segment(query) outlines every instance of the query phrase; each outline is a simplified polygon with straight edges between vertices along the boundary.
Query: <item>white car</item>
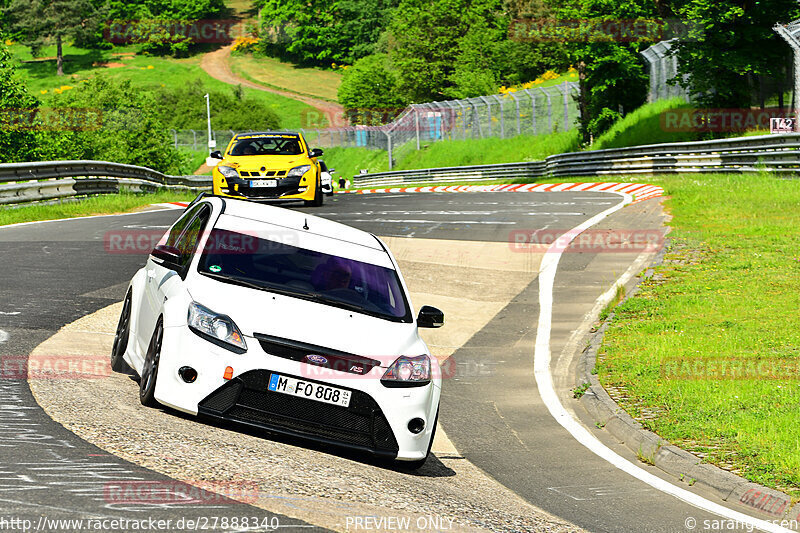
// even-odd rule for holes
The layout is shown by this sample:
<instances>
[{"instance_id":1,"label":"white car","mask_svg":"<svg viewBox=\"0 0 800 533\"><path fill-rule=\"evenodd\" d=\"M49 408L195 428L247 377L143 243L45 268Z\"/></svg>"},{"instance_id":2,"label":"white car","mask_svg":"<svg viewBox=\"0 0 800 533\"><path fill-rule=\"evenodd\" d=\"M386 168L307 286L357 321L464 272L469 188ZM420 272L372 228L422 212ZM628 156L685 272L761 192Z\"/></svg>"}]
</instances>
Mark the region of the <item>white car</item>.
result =
<instances>
[{"instance_id":1,"label":"white car","mask_svg":"<svg viewBox=\"0 0 800 533\"><path fill-rule=\"evenodd\" d=\"M331 196L334 194L333 189L333 180L332 175L335 171L335 169L328 169L328 168L324 161L319 161L320 167L320 174L321 188L323 193L327 196Z\"/></svg>"},{"instance_id":2,"label":"white car","mask_svg":"<svg viewBox=\"0 0 800 533\"><path fill-rule=\"evenodd\" d=\"M209 416L288 435L361 450L378 457L395 459L414 469L427 459L435 431L441 390L440 367L417 332L419 327L440 327L444 321L442 312L424 305L416 319L397 262L381 240L370 233L304 213L245 201L200 195L168 231L128 286L110 360L115 371L134 372L140 376L140 401L146 406L164 405L190 414Z\"/></svg>"}]
</instances>

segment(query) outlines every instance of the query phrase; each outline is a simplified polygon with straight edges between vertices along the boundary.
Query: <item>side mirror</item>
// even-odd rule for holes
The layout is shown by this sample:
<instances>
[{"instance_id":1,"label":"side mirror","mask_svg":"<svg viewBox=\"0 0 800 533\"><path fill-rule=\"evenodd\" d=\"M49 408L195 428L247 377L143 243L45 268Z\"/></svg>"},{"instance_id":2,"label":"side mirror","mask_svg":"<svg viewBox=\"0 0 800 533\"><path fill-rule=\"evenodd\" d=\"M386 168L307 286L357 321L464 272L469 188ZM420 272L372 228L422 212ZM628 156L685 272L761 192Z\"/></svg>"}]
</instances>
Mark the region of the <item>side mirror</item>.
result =
<instances>
[{"instance_id":1,"label":"side mirror","mask_svg":"<svg viewBox=\"0 0 800 533\"><path fill-rule=\"evenodd\" d=\"M335 171L335 169L331 168L330 170L329 168L329 173L333 174Z\"/></svg>"},{"instance_id":2,"label":"side mirror","mask_svg":"<svg viewBox=\"0 0 800 533\"><path fill-rule=\"evenodd\" d=\"M309 157L314 158L321 157L323 154L323 150L318 148L313 148L315 149L311 149L309 153Z\"/></svg>"},{"instance_id":3,"label":"side mirror","mask_svg":"<svg viewBox=\"0 0 800 533\"><path fill-rule=\"evenodd\" d=\"M223 157L221 152L217 150L218 151L213 151L210 153L210 157L216 159L222 160L224 158Z\"/></svg>"},{"instance_id":4,"label":"side mirror","mask_svg":"<svg viewBox=\"0 0 800 533\"><path fill-rule=\"evenodd\" d=\"M180 262L180 251L176 248L172 246L162 245L157 245L150 254L155 258L160 259L167 263L165 266L169 267L173 265L177 266Z\"/></svg>"},{"instance_id":5,"label":"side mirror","mask_svg":"<svg viewBox=\"0 0 800 533\"><path fill-rule=\"evenodd\" d=\"M417 320L417 326L425 328L437 328L444 325L444 316L443 312L436 308L426 305L421 308Z\"/></svg>"}]
</instances>

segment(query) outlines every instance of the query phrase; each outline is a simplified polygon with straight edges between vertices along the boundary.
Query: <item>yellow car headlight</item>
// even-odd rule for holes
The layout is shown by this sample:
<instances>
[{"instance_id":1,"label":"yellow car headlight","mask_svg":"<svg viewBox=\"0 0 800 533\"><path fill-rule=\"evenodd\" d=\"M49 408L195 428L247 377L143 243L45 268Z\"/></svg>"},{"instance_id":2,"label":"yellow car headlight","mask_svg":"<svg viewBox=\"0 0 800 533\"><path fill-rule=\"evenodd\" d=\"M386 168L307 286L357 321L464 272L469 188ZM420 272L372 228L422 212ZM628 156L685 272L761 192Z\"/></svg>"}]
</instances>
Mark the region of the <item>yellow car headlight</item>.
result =
<instances>
[{"instance_id":1,"label":"yellow car headlight","mask_svg":"<svg viewBox=\"0 0 800 533\"><path fill-rule=\"evenodd\" d=\"M300 177L310 170L311 166L309 165L303 165L301 166L295 167L288 171L286 175L288 177Z\"/></svg>"}]
</instances>

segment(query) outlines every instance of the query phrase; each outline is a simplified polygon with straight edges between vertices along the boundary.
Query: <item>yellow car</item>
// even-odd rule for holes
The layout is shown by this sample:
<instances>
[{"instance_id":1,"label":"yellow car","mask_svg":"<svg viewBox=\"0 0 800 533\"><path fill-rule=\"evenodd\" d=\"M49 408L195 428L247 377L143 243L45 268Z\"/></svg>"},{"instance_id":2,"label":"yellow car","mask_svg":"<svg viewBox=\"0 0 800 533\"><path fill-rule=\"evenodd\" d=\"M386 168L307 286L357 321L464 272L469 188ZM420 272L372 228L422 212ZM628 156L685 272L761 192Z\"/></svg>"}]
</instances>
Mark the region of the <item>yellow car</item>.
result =
<instances>
[{"instance_id":1,"label":"yellow car","mask_svg":"<svg viewBox=\"0 0 800 533\"><path fill-rule=\"evenodd\" d=\"M254 200L303 200L306 206L319 206L323 204L324 195L322 190L320 165L317 159L324 153L319 149L310 149L301 134L288 132L264 132L260 133L245 133L234 136L223 154L218 151L212 153L211 158L222 159L213 170L213 195Z\"/></svg>"}]
</instances>

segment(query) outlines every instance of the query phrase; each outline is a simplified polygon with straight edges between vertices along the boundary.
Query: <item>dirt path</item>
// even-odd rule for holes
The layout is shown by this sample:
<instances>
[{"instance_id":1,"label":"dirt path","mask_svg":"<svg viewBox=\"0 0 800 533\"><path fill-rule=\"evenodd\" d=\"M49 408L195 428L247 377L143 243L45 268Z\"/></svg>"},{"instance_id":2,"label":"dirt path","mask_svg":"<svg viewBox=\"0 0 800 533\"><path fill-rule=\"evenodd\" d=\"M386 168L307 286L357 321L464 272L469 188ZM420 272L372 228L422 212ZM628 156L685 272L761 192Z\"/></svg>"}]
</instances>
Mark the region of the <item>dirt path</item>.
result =
<instances>
[{"instance_id":1,"label":"dirt path","mask_svg":"<svg viewBox=\"0 0 800 533\"><path fill-rule=\"evenodd\" d=\"M294 93L260 85L240 77L233 73L228 62L231 52L230 45L204 55L201 62L201 68L212 77L227 84L242 86L272 93L303 102L315 108L328 117L330 123L334 123L332 118L343 112L343 107L338 104Z\"/></svg>"}]
</instances>

